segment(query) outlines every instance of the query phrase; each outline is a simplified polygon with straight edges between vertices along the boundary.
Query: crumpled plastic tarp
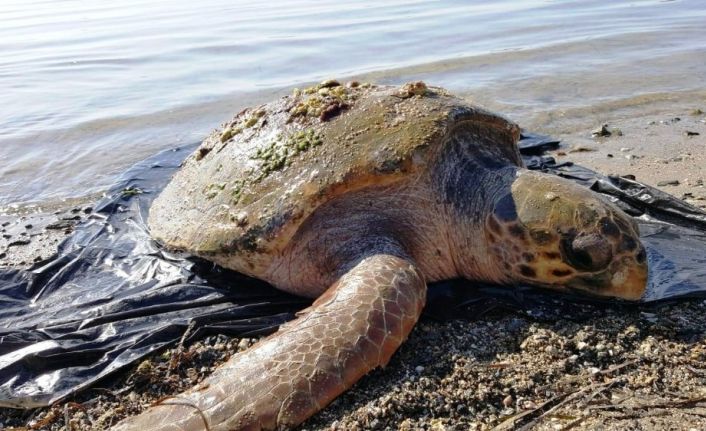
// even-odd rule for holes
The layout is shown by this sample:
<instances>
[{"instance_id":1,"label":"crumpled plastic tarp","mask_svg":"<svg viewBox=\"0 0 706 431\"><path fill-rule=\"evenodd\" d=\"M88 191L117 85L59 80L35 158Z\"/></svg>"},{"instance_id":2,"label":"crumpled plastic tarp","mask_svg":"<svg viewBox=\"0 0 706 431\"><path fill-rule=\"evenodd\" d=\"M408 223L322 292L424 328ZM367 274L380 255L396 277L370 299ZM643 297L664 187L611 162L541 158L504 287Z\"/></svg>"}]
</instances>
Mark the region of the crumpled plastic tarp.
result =
<instances>
[{"instance_id":1,"label":"crumpled plastic tarp","mask_svg":"<svg viewBox=\"0 0 706 431\"><path fill-rule=\"evenodd\" d=\"M70 395L170 344L177 342L188 331L187 341L211 333L248 336L270 333L311 302L279 291L264 283L218 267L206 261L166 252L150 239L145 223L150 203L195 145L164 151L135 165L122 175L103 200L97 204L91 217L59 245L56 256L28 270L0 268L0 407L30 408L48 405ZM626 178L607 177L571 163L558 163L541 153L559 144L547 136L525 134L519 144L527 166L571 179L609 197L638 220L650 265L649 287L643 302L690 296L706 296L706 213L654 188ZM426 315L435 318L476 317L495 307L511 308L538 317L544 309L547 319L576 314L566 312L566 308L578 308L597 299L564 297L525 287L499 287L459 280L430 285Z\"/></svg>"}]
</instances>

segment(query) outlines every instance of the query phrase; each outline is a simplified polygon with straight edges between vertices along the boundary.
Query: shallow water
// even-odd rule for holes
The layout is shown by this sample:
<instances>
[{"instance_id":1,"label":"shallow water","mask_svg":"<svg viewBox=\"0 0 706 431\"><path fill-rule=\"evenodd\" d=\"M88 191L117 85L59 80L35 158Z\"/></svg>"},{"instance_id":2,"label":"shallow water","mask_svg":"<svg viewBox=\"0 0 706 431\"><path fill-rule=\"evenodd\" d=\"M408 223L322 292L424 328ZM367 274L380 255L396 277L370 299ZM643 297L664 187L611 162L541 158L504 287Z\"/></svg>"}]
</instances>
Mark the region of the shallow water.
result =
<instances>
[{"instance_id":1,"label":"shallow water","mask_svg":"<svg viewBox=\"0 0 706 431\"><path fill-rule=\"evenodd\" d=\"M537 130L563 116L581 118L584 113L611 113L658 104L691 104L706 101L706 11L701 0L612 2L602 1L458 1L314 2L292 1L251 2L216 0L187 1L145 0L118 0L110 2L3 0L0 9L0 210L14 204L55 201L100 192L127 166L165 147L195 142L242 107L267 100L306 83L330 77L366 79L386 84L418 79L446 87L510 116L524 126ZM577 127L567 118L563 129Z\"/></svg>"}]
</instances>

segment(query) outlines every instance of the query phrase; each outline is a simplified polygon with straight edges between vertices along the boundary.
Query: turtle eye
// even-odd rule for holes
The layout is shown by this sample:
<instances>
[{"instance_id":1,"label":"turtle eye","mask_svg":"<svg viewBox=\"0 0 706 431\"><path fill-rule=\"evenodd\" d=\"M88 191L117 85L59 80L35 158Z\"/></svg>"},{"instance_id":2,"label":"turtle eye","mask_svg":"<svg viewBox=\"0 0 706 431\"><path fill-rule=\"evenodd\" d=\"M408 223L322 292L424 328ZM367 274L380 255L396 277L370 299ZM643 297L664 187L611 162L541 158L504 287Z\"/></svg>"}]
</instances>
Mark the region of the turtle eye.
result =
<instances>
[{"instance_id":1,"label":"turtle eye","mask_svg":"<svg viewBox=\"0 0 706 431\"><path fill-rule=\"evenodd\" d=\"M581 234L574 236L568 236L562 239L561 244L561 251L565 261L576 269L587 271L598 271L607 267L610 263L612 259L612 248L609 242L597 234L592 233L590 234Z\"/></svg>"}]
</instances>

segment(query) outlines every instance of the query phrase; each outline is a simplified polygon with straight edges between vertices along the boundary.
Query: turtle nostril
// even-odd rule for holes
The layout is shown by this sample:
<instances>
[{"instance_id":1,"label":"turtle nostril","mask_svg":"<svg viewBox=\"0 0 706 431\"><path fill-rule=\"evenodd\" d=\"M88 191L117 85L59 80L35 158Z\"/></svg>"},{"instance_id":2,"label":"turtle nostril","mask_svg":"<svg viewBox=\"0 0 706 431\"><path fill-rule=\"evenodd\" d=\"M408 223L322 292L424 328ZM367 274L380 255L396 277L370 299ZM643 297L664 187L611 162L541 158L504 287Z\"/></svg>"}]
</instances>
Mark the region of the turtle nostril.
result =
<instances>
[{"instance_id":1,"label":"turtle nostril","mask_svg":"<svg viewBox=\"0 0 706 431\"><path fill-rule=\"evenodd\" d=\"M564 247L564 251L569 264L578 269L596 271L606 268L610 263L612 259L612 247L605 239L596 234L588 234L576 236L567 247Z\"/></svg>"},{"instance_id":2,"label":"turtle nostril","mask_svg":"<svg viewBox=\"0 0 706 431\"><path fill-rule=\"evenodd\" d=\"M646 252L644 248L640 247L640 249L636 256L636 261L641 264L645 262L646 260Z\"/></svg>"}]
</instances>

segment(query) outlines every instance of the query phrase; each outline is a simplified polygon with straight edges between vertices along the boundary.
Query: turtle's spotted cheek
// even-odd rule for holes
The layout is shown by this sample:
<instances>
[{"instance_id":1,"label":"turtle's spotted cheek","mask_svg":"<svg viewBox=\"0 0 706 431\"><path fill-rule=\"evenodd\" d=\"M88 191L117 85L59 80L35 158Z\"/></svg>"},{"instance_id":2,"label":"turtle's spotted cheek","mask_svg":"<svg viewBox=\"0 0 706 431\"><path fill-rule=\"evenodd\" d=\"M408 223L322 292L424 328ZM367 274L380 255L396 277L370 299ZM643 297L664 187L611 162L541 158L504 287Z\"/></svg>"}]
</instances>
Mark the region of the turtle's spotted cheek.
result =
<instances>
[{"instance_id":1,"label":"turtle's spotted cheek","mask_svg":"<svg viewBox=\"0 0 706 431\"><path fill-rule=\"evenodd\" d=\"M640 243L637 226L632 219L615 206L586 189L566 180L544 174L528 172L519 175L513 184L511 192L496 201L494 211L486 218L486 235L490 252L501 265L501 272L512 281L533 284L560 290L577 291L592 295L617 297L635 301L643 295L647 280L647 266L645 250Z\"/></svg>"}]
</instances>

